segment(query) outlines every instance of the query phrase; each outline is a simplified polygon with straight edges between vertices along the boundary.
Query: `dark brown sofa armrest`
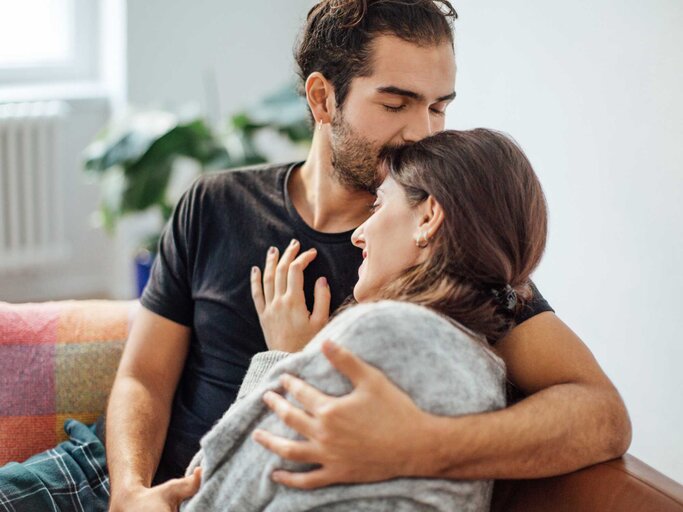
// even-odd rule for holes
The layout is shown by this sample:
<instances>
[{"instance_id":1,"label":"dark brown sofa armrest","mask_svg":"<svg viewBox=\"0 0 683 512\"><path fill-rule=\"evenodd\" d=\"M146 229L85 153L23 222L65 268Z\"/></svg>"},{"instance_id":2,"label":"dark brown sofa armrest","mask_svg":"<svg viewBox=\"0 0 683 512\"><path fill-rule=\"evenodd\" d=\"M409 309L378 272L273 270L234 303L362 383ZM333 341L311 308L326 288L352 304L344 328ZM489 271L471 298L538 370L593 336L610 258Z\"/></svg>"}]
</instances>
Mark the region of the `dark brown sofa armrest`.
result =
<instances>
[{"instance_id":1,"label":"dark brown sofa armrest","mask_svg":"<svg viewBox=\"0 0 683 512\"><path fill-rule=\"evenodd\" d=\"M621 458L599 464L562 476L534 480L496 481L492 506L492 512L599 512L683 512L683 486L660 473L636 458L628 454Z\"/></svg>"}]
</instances>

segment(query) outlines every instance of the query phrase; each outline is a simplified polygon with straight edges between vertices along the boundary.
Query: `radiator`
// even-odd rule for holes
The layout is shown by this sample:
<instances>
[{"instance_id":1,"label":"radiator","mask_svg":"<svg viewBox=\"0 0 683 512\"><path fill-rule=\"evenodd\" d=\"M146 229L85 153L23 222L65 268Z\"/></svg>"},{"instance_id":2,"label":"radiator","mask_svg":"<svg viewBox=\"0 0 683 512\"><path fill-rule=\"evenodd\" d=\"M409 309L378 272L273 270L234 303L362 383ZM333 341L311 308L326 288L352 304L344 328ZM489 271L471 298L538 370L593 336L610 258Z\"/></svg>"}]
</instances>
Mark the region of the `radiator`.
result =
<instances>
[{"instance_id":1,"label":"radiator","mask_svg":"<svg viewBox=\"0 0 683 512\"><path fill-rule=\"evenodd\" d=\"M0 273L37 268L67 259L68 247L64 227L64 212L65 202L60 151L67 107L60 102L33 102L23 103L0 104Z\"/></svg>"}]
</instances>

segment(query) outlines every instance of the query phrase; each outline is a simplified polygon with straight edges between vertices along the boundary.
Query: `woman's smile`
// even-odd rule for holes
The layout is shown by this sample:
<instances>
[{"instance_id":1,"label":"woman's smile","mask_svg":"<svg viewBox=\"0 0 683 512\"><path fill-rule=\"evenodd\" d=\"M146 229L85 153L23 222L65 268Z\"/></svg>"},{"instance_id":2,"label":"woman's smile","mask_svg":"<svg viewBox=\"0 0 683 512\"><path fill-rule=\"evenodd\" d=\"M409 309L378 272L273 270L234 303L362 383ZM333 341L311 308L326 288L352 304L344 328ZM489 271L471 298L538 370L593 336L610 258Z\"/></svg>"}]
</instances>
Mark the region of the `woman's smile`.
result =
<instances>
[{"instance_id":1,"label":"woman's smile","mask_svg":"<svg viewBox=\"0 0 683 512\"><path fill-rule=\"evenodd\" d=\"M417 217L414 210L409 205L403 189L388 176L377 190L377 206L371 216L352 234L352 243L362 251L363 262L358 269L359 280L354 288L354 296L358 302L370 300L404 269L416 263L420 255L420 249L415 246L414 233L418 226ZM371 259L368 248L369 244L373 246L373 254Z\"/></svg>"}]
</instances>

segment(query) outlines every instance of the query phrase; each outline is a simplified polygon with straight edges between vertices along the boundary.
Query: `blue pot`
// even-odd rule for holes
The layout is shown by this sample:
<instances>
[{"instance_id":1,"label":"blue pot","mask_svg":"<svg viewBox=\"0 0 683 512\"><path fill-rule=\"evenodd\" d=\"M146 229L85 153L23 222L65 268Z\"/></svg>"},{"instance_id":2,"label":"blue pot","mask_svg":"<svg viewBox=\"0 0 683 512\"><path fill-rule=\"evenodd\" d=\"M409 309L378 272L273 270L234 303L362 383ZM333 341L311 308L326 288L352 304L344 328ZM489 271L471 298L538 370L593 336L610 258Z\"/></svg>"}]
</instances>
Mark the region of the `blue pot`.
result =
<instances>
[{"instance_id":1,"label":"blue pot","mask_svg":"<svg viewBox=\"0 0 683 512\"><path fill-rule=\"evenodd\" d=\"M135 259L136 280L137 290L137 298L141 297L145 287L149 279L151 268L156 254L153 253L147 250L142 250L136 254Z\"/></svg>"}]
</instances>

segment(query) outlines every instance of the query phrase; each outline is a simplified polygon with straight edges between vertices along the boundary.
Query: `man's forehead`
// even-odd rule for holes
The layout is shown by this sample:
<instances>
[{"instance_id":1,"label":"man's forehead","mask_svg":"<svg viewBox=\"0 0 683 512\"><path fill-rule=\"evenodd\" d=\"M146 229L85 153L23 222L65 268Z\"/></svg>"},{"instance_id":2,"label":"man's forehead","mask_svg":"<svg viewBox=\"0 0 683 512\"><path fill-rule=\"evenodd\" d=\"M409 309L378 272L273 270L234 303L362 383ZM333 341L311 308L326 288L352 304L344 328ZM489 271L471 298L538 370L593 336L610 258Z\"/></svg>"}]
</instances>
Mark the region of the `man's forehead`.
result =
<instances>
[{"instance_id":1,"label":"man's forehead","mask_svg":"<svg viewBox=\"0 0 683 512\"><path fill-rule=\"evenodd\" d=\"M454 88L455 76L455 60L453 50L450 42L446 41L437 45L419 45L405 41L395 36L383 35L376 38L373 42L373 48L371 64L372 68L372 74L366 78L369 85L376 89L381 93L383 88L392 87L403 90L414 92L430 100L451 94Z\"/></svg>"}]
</instances>

